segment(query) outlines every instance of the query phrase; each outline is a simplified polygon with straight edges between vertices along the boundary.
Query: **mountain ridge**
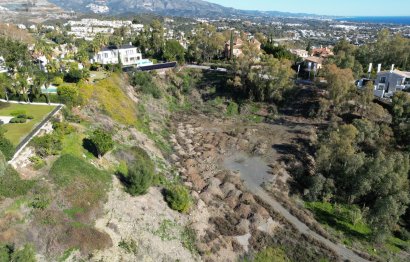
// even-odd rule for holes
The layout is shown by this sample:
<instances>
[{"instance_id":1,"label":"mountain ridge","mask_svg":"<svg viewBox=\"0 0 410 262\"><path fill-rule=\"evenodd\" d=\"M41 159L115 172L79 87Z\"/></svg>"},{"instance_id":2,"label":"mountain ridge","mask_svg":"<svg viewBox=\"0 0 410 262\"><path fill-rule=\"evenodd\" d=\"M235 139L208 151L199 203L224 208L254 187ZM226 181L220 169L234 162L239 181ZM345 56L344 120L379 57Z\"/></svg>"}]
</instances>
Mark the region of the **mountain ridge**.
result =
<instances>
[{"instance_id":1,"label":"mountain ridge","mask_svg":"<svg viewBox=\"0 0 410 262\"><path fill-rule=\"evenodd\" d=\"M47 0L50 2L68 11L74 11L84 13L98 13L110 15L117 15L133 13L143 13L152 12L160 15L194 17L224 17L247 16L260 16L281 17L290 16L301 17L305 16L316 17L325 17L320 15L300 13L294 13L274 11L241 10L201 0Z\"/></svg>"}]
</instances>

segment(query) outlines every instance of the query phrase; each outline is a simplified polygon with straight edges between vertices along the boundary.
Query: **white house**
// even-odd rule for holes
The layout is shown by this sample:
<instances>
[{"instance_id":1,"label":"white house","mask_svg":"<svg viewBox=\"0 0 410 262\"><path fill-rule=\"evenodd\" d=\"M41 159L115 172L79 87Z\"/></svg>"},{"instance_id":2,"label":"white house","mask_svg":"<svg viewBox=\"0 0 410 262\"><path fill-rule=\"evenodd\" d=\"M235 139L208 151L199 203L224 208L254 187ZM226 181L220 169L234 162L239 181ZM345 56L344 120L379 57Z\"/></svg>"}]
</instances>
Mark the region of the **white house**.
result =
<instances>
[{"instance_id":1,"label":"white house","mask_svg":"<svg viewBox=\"0 0 410 262\"><path fill-rule=\"evenodd\" d=\"M377 74L377 78L375 82L375 90L374 92L375 96L382 98L385 97L392 97L395 92L404 90L405 89L410 89L410 72L407 72L396 70L392 71L382 71Z\"/></svg>"},{"instance_id":2,"label":"white house","mask_svg":"<svg viewBox=\"0 0 410 262\"><path fill-rule=\"evenodd\" d=\"M118 64L121 60L122 66L130 66L137 65L140 60L142 60L142 55L140 51L135 47L131 45L124 45L119 47L113 46L104 48L93 57L93 62L105 65L110 64Z\"/></svg>"}]
</instances>

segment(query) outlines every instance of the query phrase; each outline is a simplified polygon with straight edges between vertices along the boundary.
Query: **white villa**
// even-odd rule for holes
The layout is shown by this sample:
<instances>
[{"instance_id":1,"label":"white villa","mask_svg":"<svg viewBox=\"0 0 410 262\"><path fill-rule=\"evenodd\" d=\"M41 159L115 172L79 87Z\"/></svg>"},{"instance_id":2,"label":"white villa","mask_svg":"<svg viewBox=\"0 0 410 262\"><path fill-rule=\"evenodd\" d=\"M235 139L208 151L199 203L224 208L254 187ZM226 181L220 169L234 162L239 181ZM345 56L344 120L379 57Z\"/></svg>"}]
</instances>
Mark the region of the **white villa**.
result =
<instances>
[{"instance_id":1,"label":"white villa","mask_svg":"<svg viewBox=\"0 0 410 262\"><path fill-rule=\"evenodd\" d=\"M113 46L104 48L93 57L92 62L104 65L111 64L118 64L121 60L122 66L131 66L138 65L142 59L142 55L140 51L135 47L131 45L124 45L119 47Z\"/></svg>"},{"instance_id":2,"label":"white villa","mask_svg":"<svg viewBox=\"0 0 410 262\"><path fill-rule=\"evenodd\" d=\"M374 92L375 96L382 98L385 97L392 97L395 92L404 90L405 89L410 89L410 72L407 72L396 70L392 71L382 71L377 74L377 78L375 84L375 90Z\"/></svg>"}]
</instances>

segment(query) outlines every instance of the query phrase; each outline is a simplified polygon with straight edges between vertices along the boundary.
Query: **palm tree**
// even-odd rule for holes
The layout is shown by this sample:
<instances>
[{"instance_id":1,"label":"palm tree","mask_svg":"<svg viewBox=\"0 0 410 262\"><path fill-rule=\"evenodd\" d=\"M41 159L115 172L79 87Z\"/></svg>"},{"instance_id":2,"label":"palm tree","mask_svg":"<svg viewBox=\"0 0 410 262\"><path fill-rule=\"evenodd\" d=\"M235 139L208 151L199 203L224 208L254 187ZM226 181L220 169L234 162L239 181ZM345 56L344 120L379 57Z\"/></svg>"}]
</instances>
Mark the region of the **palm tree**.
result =
<instances>
[{"instance_id":1,"label":"palm tree","mask_svg":"<svg viewBox=\"0 0 410 262\"><path fill-rule=\"evenodd\" d=\"M29 101L28 96L29 86L28 79L28 75L26 74L19 74L17 77L17 82L15 87L16 89L16 91L23 100L28 103Z\"/></svg>"}]
</instances>

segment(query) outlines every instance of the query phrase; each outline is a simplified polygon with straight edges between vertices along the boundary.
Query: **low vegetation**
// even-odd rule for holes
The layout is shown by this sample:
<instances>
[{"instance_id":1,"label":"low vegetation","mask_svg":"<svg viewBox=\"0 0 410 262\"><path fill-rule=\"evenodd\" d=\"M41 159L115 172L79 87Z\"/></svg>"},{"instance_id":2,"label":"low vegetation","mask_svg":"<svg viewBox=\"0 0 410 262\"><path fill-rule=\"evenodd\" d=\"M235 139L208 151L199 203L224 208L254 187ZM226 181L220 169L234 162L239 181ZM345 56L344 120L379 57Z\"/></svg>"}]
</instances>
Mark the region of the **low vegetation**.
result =
<instances>
[{"instance_id":1,"label":"low vegetation","mask_svg":"<svg viewBox=\"0 0 410 262\"><path fill-rule=\"evenodd\" d=\"M184 213L188 212L192 204L192 201L189 192L185 186L176 184L178 185L172 185L167 188L165 194L165 199L170 207L171 208L177 211Z\"/></svg>"}]
</instances>

